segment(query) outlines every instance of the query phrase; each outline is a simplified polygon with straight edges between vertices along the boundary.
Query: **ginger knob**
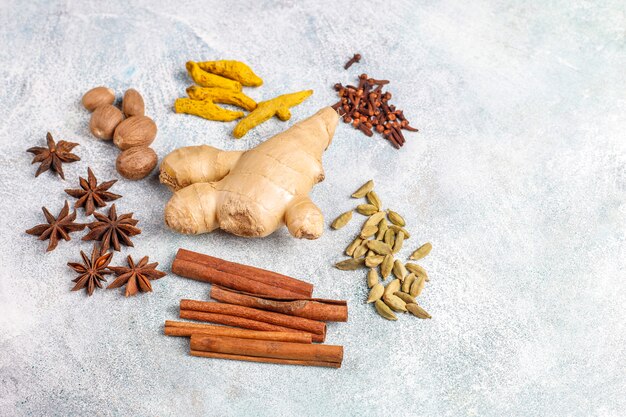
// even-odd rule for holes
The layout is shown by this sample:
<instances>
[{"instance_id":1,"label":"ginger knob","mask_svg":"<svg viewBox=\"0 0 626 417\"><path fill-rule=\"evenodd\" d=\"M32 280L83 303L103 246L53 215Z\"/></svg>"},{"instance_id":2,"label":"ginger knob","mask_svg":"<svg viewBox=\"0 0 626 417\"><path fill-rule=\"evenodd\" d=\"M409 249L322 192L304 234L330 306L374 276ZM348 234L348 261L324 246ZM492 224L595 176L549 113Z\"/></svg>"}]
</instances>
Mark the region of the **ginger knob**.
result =
<instances>
[{"instance_id":1,"label":"ginger knob","mask_svg":"<svg viewBox=\"0 0 626 417\"><path fill-rule=\"evenodd\" d=\"M85 93L82 99L82 104L88 111L93 112L97 108L104 105L110 105L114 103L115 99L115 94L113 90L104 86L100 86L92 89Z\"/></svg>"},{"instance_id":2,"label":"ginger knob","mask_svg":"<svg viewBox=\"0 0 626 417\"><path fill-rule=\"evenodd\" d=\"M97 138L105 140L111 140L117 127L122 121L124 117L121 111L110 103L105 105L102 105L96 108L92 115L89 126L91 133Z\"/></svg>"}]
</instances>

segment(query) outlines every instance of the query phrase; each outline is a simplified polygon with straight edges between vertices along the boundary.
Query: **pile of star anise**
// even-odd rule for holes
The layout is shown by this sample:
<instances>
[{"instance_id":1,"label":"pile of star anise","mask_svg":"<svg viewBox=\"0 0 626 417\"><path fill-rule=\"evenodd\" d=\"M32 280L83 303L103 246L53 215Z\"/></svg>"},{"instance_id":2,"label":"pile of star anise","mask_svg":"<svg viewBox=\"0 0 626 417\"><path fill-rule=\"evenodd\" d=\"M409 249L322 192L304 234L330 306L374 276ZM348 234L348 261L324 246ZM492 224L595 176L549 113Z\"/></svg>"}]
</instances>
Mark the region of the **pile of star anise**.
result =
<instances>
[{"instance_id":1,"label":"pile of star anise","mask_svg":"<svg viewBox=\"0 0 626 417\"><path fill-rule=\"evenodd\" d=\"M126 284L126 296L133 295L140 291L147 292L152 290L150 280L161 278L166 274L155 269L158 263L148 264L148 257L144 257L136 264L130 255L127 259L128 267L109 267L113 254L109 249L120 251L122 245L133 247L131 237L140 234L141 230L136 227L138 220L132 218L133 213L118 215L116 205L112 203L107 215L95 211L106 206L108 202L118 199L122 196L108 191L118 180L112 180L99 184L92 170L88 168L87 179L79 177L80 188L64 190L67 194L77 199L71 214L68 201L55 218L46 207L42 207L46 222L27 230L28 234L39 236L39 240L49 240L47 251L53 251L61 240L71 241L70 233L88 228L89 232L81 239L84 241L95 240L90 258L81 250L82 264L70 262L67 265L80 274L74 281L73 291L85 288L89 296L96 288L102 288L102 282L106 282L105 275L113 273L119 277L106 288L117 288ZM79 144L65 141L55 142L49 132L47 138L47 147L34 147L27 150L35 155L33 163L41 163L35 177L50 169L65 179L61 163L74 162L81 159L70 151ZM76 223L76 208L84 208L85 216L95 216L95 221L88 223Z\"/></svg>"}]
</instances>

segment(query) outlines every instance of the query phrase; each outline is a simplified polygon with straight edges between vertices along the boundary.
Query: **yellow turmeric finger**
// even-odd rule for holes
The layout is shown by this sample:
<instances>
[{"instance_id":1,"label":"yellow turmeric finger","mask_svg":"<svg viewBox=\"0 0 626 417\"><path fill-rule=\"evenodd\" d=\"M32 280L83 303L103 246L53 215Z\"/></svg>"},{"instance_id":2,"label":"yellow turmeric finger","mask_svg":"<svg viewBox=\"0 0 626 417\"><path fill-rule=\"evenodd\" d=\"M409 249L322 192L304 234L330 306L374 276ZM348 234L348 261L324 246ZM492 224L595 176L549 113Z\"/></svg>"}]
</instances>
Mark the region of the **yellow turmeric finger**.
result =
<instances>
[{"instance_id":1,"label":"yellow turmeric finger","mask_svg":"<svg viewBox=\"0 0 626 417\"><path fill-rule=\"evenodd\" d=\"M244 86L259 86L263 84L263 80L255 74L249 66L241 62L232 60L221 60L217 61L212 61L198 62L197 64L202 70L240 82Z\"/></svg>"},{"instance_id":2,"label":"yellow turmeric finger","mask_svg":"<svg viewBox=\"0 0 626 417\"><path fill-rule=\"evenodd\" d=\"M206 72L201 69L198 64L192 61L188 61L186 64L186 68L193 81L199 85L205 87L215 87L228 89L236 91L241 91L242 87L240 82Z\"/></svg>"},{"instance_id":3,"label":"yellow turmeric finger","mask_svg":"<svg viewBox=\"0 0 626 417\"><path fill-rule=\"evenodd\" d=\"M237 138L243 137L249 130L270 119L275 115L281 120L285 121L290 119L291 115L289 108L297 105L301 103L313 93L313 90L306 90L304 91L282 95L272 99L258 103L257 108L246 116L246 117L239 121L232 134Z\"/></svg>"},{"instance_id":4,"label":"yellow turmeric finger","mask_svg":"<svg viewBox=\"0 0 626 417\"><path fill-rule=\"evenodd\" d=\"M257 103L252 99L243 93L221 88L211 88L199 87L194 85L186 89L189 98L196 100L206 100L215 103L231 104L232 105L238 106L248 111L252 111L257 107Z\"/></svg>"},{"instance_id":5,"label":"yellow turmeric finger","mask_svg":"<svg viewBox=\"0 0 626 417\"><path fill-rule=\"evenodd\" d=\"M186 98L178 98L175 103L175 113L182 113L194 115L210 120L223 121L225 122L235 120L244 116L244 113L240 111L233 111L222 108L209 101L194 100Z\"/></svg>"}]
</instances>

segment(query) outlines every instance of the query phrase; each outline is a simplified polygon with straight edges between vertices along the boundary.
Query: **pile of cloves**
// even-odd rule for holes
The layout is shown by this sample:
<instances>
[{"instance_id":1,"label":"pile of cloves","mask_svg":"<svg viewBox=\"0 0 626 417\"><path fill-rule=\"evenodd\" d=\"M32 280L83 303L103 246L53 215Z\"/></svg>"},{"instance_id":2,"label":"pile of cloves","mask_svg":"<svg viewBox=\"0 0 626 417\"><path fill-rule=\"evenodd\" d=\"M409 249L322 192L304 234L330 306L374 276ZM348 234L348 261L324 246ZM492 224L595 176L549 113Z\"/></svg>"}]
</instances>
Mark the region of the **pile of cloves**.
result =
<instances>
[{"instance_id":1,"label":"pile of cloves","mask_svg":"<svg viewBox=\"0 0 626 417\"><path fill-rule=\"evenodd\" d=\"M409 122L405 117L402 110L397 110L395 106L388 103L392 96L390 92L383 92L383 86L389 84L389 80L380 80L369 78L367 74L360 74L358 86L348 85L344 86L340 83L335 84L334 87L341 100L332 106L342 116L344 123L351 123L353 127L360 130L367 136L373 136L373 130L382 134L384 138L390 141L395 148L399 148L406 142L402 130L415 132L419 130L410 126Z\"/></svg>"}]
</instances>

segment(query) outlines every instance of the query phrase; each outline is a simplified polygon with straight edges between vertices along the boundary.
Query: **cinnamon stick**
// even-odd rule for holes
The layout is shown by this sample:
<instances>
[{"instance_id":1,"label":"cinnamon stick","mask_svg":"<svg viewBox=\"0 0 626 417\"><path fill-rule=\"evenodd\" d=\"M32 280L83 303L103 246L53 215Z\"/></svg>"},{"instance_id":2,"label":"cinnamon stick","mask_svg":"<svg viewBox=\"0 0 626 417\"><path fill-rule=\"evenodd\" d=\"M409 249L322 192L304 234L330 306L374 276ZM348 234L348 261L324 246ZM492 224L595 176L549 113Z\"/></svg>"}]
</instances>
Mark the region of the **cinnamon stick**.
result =
<instances>
[{"instance_id":1,"label":"cinnamon stick","mask_svg":"<svg viewBox=\"0 0 626 417\"><path fill-rule=\"evenodd\" d=\"M267 296L288 297L302 297L302 294L243 277L220 271L203 264L183 259L176 258L172 265L172 272L181 276L222 286L259 295Z\"/></svg>"},{"instance_id":2,"label":"cinnamon stick","mask_svg":"<svg viewBox=\"0 0 626 417\"><path fill-rule=\"evenodd\" d=\"M334 368L340 368L341 363L335 362L311 361L283 359L259 357L239 355L227 354L194 350L190 350L190 354L193 356L221 359L225 359L254 362L280 364L327 367Z\"/></svg>"},{"instance_id":3,"label":"cinnamon stick","mask_svg":"<svg viewBox=\"0 0 626 417\"><path fill-rule=\"evenodd\" d=\"M312 343L312 335L304 332L287 332L265 331L259 331L197 323L173 321L166 320L164 330L166 335L171 336L184 336L189 337L194 334L203 335L225 336L252 339L281 341L299 343Z\"/></svg>"},{"instance_id":4,"label":"cinnamon stick","mask_svg":"<svg viewBox=\"0 0 626 417\"><path fill-rule=\"evenodd\" d=\"M347 303L343 301L312 299L276 299L261 297L234 291L224 288L216 286L212 286L210 293L211 298L220 302L276 312L320 321L327 321L346 322L348 315Z\"/></svg>"},{"instance_id":5,"label":"cinnamon stick","mask_svg":"<svg viewBox=\"0 0 626 417\"><path fill-rule=\"evenodd\" d=\"M322 337L326 334L326 324L323 322L274 312L266 311L238 305L199 301L184 299L180 301L180 310L188 310L233 316L240 318L263 322L315 334Z\"/></svg>"},{"instance_id":6,"label":"cinnamon stick","mask_svg":"<svg viewBox=\"0 0 626 417\"><path fill-rule=\"evenodd\" d=\"M300 331L290 328L259 321L233 316L222 314L208 313L199 311L187 310L180 310L180 318L208 322L247 329L263 331L294 332L300 333ZM311 334L312 340L314 342L323 342L325 339L325 335Z\"/></svg>"},{"instance_id":7,"label":"cinnamon stick","mask_svg":"<svg viewBox=\"0 0 626 417\"><path fill-rule=\"evenodd\" d=\"M328 362L340 365L343 357L343 347L332 345L310 344L257 340L217 336L212 336L192 335L190 345L191 351L198 351L265 358L270 358L303 361Z\"/></svg>"},{"instance_id":8,"label":"cinnamon stick","mask_svg":"<svg viewBox=\"0 0 626 417\"><path fill-rule=\"evenodd\" d=\"M177 253L176 259L184 260L202 264L210 267L215 270L246 278L255 281L275 287L280 288L309 297L313 294L313 284L271 271L255 267L228 261L208 255L190 251L180 248Z\"/></svg>"}]
</instances>

